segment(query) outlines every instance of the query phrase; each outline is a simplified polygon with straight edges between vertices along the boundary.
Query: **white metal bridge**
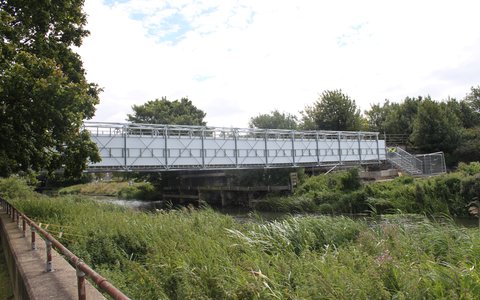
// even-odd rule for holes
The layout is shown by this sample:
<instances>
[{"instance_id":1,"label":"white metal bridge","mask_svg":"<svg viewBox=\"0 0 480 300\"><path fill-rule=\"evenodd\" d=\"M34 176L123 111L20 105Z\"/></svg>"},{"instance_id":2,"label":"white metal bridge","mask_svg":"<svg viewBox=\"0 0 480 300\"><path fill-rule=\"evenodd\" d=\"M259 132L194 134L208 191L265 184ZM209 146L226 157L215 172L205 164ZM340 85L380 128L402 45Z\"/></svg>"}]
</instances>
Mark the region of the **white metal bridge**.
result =
<instances>
[{"instance_id":1,"label":"white metal bridge","mask_svg":"<svg viewBox=\"0 0 480 300\"><path fill-rule=\"evenodd\" d=\"M373 164L386 160L385 141L380 139L377 132L312 131L299 131L272 129L248 129L193 126L86 122L83 129L90 132L93 141L97 144L102 161L98 163L91 163L88 168L89 172L108 171L155 171L178 170L213 169L262 168L308 166L322 166L349 163L350 164Z\"/></svg>"}]
</instances>

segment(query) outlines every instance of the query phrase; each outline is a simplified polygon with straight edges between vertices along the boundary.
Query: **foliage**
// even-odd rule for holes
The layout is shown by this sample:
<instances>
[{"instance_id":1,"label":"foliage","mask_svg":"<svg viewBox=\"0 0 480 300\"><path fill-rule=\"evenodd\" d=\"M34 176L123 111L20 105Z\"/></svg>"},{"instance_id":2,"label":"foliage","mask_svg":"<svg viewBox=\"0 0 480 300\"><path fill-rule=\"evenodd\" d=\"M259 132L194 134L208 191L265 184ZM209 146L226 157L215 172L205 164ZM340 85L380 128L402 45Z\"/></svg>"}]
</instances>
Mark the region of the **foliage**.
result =
<instances>
[{"instance_id":1,"label":"foliage","mask_svg":"<svg viewBox=\"0 0 480 300\"><path fill-rule=\"evenodd\" d=\"M10 280L10 277L8 273L8 269L7 264L5 260L5 256L4 252L3 247L0 247L0 299L6 299L4 300L10 299L14 299L13 292L12 284Z\"/></svg>"},{"instance_id":2,"label":"foliage","mask_svg":"<svg viewBox=\"0 0 480 300\"><path fill-rule=\"evenodd\" d=\"M477 87L471 87L471 91L470 92L465 98L465 100L472 109L473 109L477 116L477 122L479 121L480 107L480 86L475 86Z\"/></svg>"},{"instance_id":3,"label":"foliage","mask_svg":"<svg viewBox=\"0 0 480 300\"><path fill-rule=\"evenodd\" d=\"M207 124L204 120L206 113L194 106L192 102L187 98L182 98L179 100L169 101L166 97L162 97L162 99L157 99L149 101L142 105L132 105L133 114L128 114L127 121L135 123L160 124L191 125L199 125L203 126Z\"/></svg>"},{"instance_id":4,"label":"foliage","mask_svg":"<svg viewBox=\"0 0 480 300\"><path fill-rule=\"evenodd\" d=\"M480 128L479 126L471 128L463 129L461 132L461 142L459 146L454 150L453 155L456 161L468 163L469 162L480 161Z\"/></svg>"},{"instance_id":5,"label":"foliage","mask_svg":"<svg viewBox=\"0 0 480 300\"><path fill-rule=\"evenodd\" d=\"M413 130L413 122L417 114L419 104L425 99L422 97L412 98L407 96L402 102L384 106L388 110L388 115L383 125L384 131L389 134L406 134L410 135ZM428 96L426 99L430 99Z\"/></svg>"},{"instance_id":6,"label":"foliage","mask_svg":"<svg viewBox=\"0 0 480 300\"><path fill-rule=\"evenodd\" d=\"M477 162L472 162L468 164L466 163L460 163L458 166L458 171L467 175L471 175L480 174L480 162L476 161Z\"/></svg>"},{"instance_id":7,"label":"foliage","mask_svg":"<svg viewBox=\"0 0 480 300\"><path fill-rule=\"evenodd\" d=\"M380 132L385 132L385 128L391 105L389 101L386 99L382 106L379 104L372 104L369 110L365 111L365 115L367 120L367 128L369 131Z\"/></svg>"},{"instance_id":8,"label":"foliage","mask_svg":"<svg viewBox=\"0 0 480 300\"><path fill-rule=\"evenodd\" d=\"M130 184L129 182L124 181L122 182L93 182L91 183L74 185L60 189L58 192L61 195L75 195L79 194L84 195L112 196L124 199L130 199L149 200L154 199L158 196L153 185L147 182L135 182Z\"/></svg>"},{"instance_id":9,"label":"foliage","mask_svg":"<svg viewBox=\"0 0 480 300\"><path fill-rule=\"evenodd\" d=\"M313 129L318 130L353 131L360 130L362 126L362 121L360 111L357 107L355 101L345 94L340 90L334 90L332 91L325 91L321 94L319 99L315 102L313 106L307 106L302 113L303 117L302 124L302 128L309 130Z\"/></svg>"},{"instance_id":10,"label":"foliage","mask_svg":"<svg viewBox=\"0 0 480 300\"><path fill-rule=\"evenodd\" d=\"M189 209L151 214L136 212L75 197L51 198L42 197L15 201L15 205L39 222L50 224L48 230L55 235L62 231L61 242L133 299L309 299L316 298L339 299L461 299L474 299L480 291L480 260L480 232L476 229L460 228L448 223L433 223L425 219L403 216L384 218L370 224L341 217L288 217L281 221L254 223L240 223L210 210L194 211ZM396 181L396 185L407 185L412 180Z\"/></svg>"},{"instance_id":11,"label":"foliage","mask_svg":"<svg viewBox=\"0 0 480 300\"><path fill-rule=\"evenodd\" d=\"M293 129L291 130L297 129L298 125L297 124L297 117L288 113L281 113L277 110L273 110L270 114L259 114L258 116L250 118L249 127L251 128L274 129Z\"/></svg>"},{"instance_id":12,"label":"foliage","mask_svg":"<svg viewBox=\"0 0 480 300\"><path fill-rule=\"evenodd\" d=\"M372 214L401 212L408 213L422 213L430 215L446 214L456 216L468 216L468 212L465 206L480 194L480 171L479 162L468 164L461 164L457 172L429 178L415 178L407 176L398 177L391 181L369 183L362 185L355 169L310 177L305 179L303 183L296 189L294 195L283 197L269 197L257 203L255 207L258 210L298 213L297 212L345 213L363 213L368 211Z\"/></svg>"},{"instance_id":13,"label":"foliage","mask_svg":"<svg viewBox=\"0 0 480 300\"><path fill-rule=\"evenodd\" d=\"M154 186L151 183L146 182L142 183L138 183L124 187L117 192L117 197L121 199L131 199L148 200L152 200L157 199L160 195L156 191Z\"/></svg>"},{"instance_id":14,"label":"foliage","mask_svg":"<svg viewBox=\"0 0 480 300\"><path fill-rule=\"evenodd\" d=\"M18 177L10 177L8 178L0 178L0 196L6 199L27 198L32 197L34 193L33 187L29 185L26 178Z\"/></svg>"},{"instance_id":15,"label":"foliage","mask_svg":"<svg viewBox=\"0 0 480 300\"><path fill-rule=\"evenodd\" d=\"M440 151L451 152L458 146L460 139L461 124L455 113L451 111L447 105L437 103L429 99L425 99L419 106L417 114L415 118L411 138L416 147L423 152L433 152Z\"/></svg>"},{"instance_id":16,"label":"foliage","mask_svg":"<svg viewBox=\"0 0 480 300\"><path fill-rule=\"evenodd\" d=\"M457 101L457 100L453 98L449 98L445 103L449 111L455 114L462 124L462 127L467 129L475 127L480 125L480 113L476 112L471 101L467 100L469 96L467 94L467 97L461 101Z\"/></svg>"},{"instance_id":17,"label":"foliage","mask_svg":"<svg viewBox=\"0 0 480 300\"><path fill-rule=\"evenodd\" d=\"M82 120L92 118L100 89L95 85L87 82L79 55L72 50L72 46L80 46L83 38L89 33L84 28L86 17L82 10L83 1L12 1L0 1L0 113L2 122L0 124L0 177L21 171L38 171L44 169L51 171L64 167L66 176L79 176L87 161L97 162L99 158L97 149L94 143L90 141L88 133L80 131Z\"/></svg>"}]
</instances>

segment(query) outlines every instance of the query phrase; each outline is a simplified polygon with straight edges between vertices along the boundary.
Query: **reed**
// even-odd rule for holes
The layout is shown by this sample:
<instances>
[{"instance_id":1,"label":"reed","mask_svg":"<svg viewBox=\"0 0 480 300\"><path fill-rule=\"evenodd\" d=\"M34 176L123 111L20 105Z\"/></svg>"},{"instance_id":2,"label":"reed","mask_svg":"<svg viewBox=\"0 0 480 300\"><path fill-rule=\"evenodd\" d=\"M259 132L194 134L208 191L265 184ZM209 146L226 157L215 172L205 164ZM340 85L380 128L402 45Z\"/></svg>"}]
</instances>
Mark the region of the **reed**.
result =
<instances>
[{"instance_id":1,"label":"reed","mask_svg":"<svg viewBox=\"0 0 480 300\"><path fill-rule=\"evenodd\" d=\"M169 212L144 213L102 204L75 196L51 198L42 197L13 201L25 212L46 226L57 236L62 232L61 241L131 297L137 299L305 299L315 298L336 299L420 299L475 298L479 291L480 234L478 230L461 228L449 223L435 223L427 219L406 217L402 215L379 219L373 223L341 217L314 216L308 217L288 217L281 221L257 223L238 223L231 218L208 209L196 210L188 208Z\"/></svg>"}]
</instances>

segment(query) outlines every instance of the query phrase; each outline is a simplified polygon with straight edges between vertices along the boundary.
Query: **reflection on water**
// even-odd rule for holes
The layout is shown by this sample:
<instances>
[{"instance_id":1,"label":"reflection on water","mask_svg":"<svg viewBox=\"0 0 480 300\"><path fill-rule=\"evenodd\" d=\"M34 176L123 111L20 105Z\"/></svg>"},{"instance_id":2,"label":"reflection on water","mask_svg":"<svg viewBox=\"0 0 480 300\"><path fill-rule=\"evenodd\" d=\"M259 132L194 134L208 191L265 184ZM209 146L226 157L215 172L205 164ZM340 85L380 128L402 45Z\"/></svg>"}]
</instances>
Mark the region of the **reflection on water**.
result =
<instances>
[{"instance_id":1,"label":"reflection on water","mask_svg":"<svg viewBox=\"0 0 480 300\"><path fill-rule=\"evenodd\" d=\"M97 199L98 200L114 204L134 209L144 211L155 211L156 209L160 209L165 208L165 205L163 201L153 201L131 200L114 199L110 198L109 199L105 198Z\"/></svg>"},{"instance_id":2,"label":"reflection on water","mask_svg":"<svg viewBox=\"0 0 480 300\"><path fill-rule=\"evenodd\" d=\"M226 208L214 208L214 210L224 214L229 215L241 222L266 221L281 220L289 216L295 216L320 215L318 214L305 213L299 214L292 214L273 212L268 212L252 211L251 209L243 207L230 207ZM106 202L141 211L154 211L171 208L170 203L166 203L163 201L153 201L131 200L127 200L104 196L93 197L96 201ZM454 217L450 220L443 221L448 224L452 219L457 225L471 228L479 226L479 221L477 218L467 217ZM421 221L426 218L420 215L406 215L405 222L413 223ZM356 219L366 219L371 221L372 219L365 215L349 215L347 216ZM387 216L381 220L385 221L389 219ZM399 218L396 218L398 223ZM442 221L438 219L436 220L442 222Z\"/></svg>"}]
</instances>

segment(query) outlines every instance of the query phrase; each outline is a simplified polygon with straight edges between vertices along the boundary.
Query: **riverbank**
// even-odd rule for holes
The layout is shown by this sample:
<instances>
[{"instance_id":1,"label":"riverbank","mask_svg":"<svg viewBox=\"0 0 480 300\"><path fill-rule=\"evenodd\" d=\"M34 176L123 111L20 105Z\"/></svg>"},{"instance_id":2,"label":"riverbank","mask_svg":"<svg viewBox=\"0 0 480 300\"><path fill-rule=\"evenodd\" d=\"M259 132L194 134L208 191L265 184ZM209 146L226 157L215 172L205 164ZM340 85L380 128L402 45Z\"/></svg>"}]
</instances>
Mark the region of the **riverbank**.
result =
<instances>
[{"instance_id":1,"label":"riverbank","mask_svg":"<svg viewBox=\"0 0 480 300\"><path fill-rule=\"evenodd\" d=\"M472 163L470 164L461 164L456 172L433 177L414 178L409 176L398 177L390 181L367 183L362 183L356 169L328 174L309 177L295 191L293 195L284 197L271 196L258 202L255 207L256 210L267 211L273 211L289 213L307 212L329 214L340 214L345 213L354 214L365 213L374 214L397 213L412 213L432 215L468 216L468 210L467 205L476 199L480 193L480 163Z\"/></svg>"},{"instance_id":2,"label":"riverbank","mask_svg":"<svg viewBox=\"0 0 480 300\"><path fill-rule=\"evenodd\" d=\"M256 299L260 298L301 299L321 298L334 299L423 299L475 299L480 291L480 231L457 226L445 220L440 224L421 217L409 218L403 215L394 215L368 223L343 217L288 217L282 221L241 223L208 209L196 210L188 208L154 213L143 213L74 196L50 197L24 193L20 198L10 195L16 205L37 221L49 225L48 229L68 247L133 299Z\"/></svg>"},{"instance_id":3,"label":"riverbank","mask_svg":"<svg viewBox=\"0 0 480 300\"><path fill-rule=\"evenodd\" d=\"M288 196L281 196L272 192L265 197L249 202L254 210L266 212L293 213L350 214L381 214L402 212L432 215L445 214L458 217L468 216L468 204L476 199L480 192L480 163L461 164L456 172L433 177L414 178L409 176L402 176L389 181L375 182L362 182L356 169L309 177L296 187L294 193ZM83 195L104 195L116 197L120 199L158 200L163 198L160 191L156 190L152 184L147 182L113 182L95 182L67 187L59 190L60 195L74 194ZM217 195L210 195L206 193L204 201L208 203L214 203ZM171 207L181 203L173 201L167 203ZM247 203L243 201L232 201L238 205Z\"/></svg>"},{"instance_id":4,"label":"riverbank","mask_svg":"<svg viewBox=\"0 0 480 300\"><path fill-rule=\"evenodd\" d=\"M83 184L79 184L62 188L58 190L58 195L80 195L103 196L117 197L123 199L153 200L158 198L159 196L154 187L151 183L145 182L112 181L106 182L94 182Z\"/></svg>"}]
</instances>

